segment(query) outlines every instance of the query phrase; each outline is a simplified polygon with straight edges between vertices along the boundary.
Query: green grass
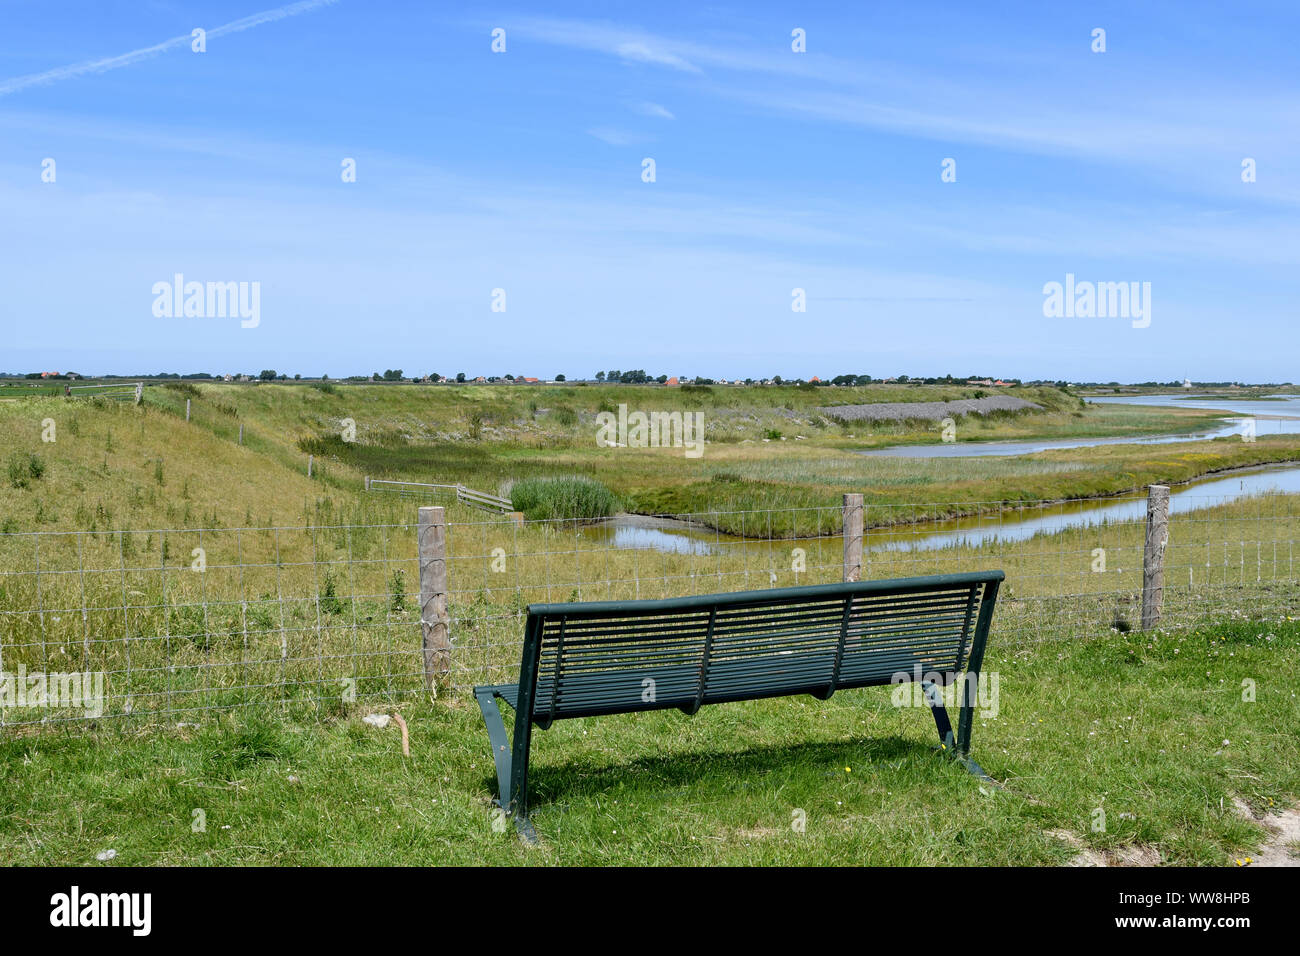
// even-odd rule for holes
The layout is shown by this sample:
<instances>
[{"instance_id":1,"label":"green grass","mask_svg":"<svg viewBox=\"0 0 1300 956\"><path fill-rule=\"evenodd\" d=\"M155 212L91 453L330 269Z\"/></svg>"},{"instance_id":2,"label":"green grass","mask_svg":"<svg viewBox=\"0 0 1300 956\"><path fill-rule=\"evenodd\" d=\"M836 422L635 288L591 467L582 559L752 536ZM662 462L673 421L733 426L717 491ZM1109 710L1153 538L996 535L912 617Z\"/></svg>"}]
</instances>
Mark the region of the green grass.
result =
<instances>
[{"instance_id":1,"label":"green grass","mask_svg":"<svg viewBox=\"0 0 1300 956\"><path fill-rule=\"evenodd\" d=\"M53 382L43 381L8 381L0 383L0 399L23 399L35 396L54 396L63 394L66 382L60 381Z\"/></svg>"},{"instance_id":2,"label":"green grass","mask_svg":"<svg viewBox=\"0 0 1300 956\"><path fill-rule=\"evenodd\" d=\"M914 423L857 431L821 421L810 409L828 401L964 398L962 389L880 386L861 389L434 388L411 386L204 386L148 389L145 407L48 395L0 401L0 427L9 439L0 504L3 531L75 529L87 534L41 540L41 592L28 575L2 575L6 666L80 660L88 633L108 638L93 650L113 672L127 668L121 604L129 599L134 717L88 728L8 729L0 737L0 862L83 863L112 846L120 863L1060 863L1073 851L1047 831L1064 830L1096 849L1154 845L1167 861L1218 864L1249 850L1261 833L1230 812L1233 794L1257 806L1293 802L1297 793L1297 627L1281 610L1297 606L1290 542L1297 537L1294 498L1241 502L1172 522L1165 620L1185 630L1145 635L1108 632L1111 620L1132 621L1140 582L1141 522L1075 530L1002 547L872 555L870 577L999 566L1009 573L988 666L1002 675L1003 713L976 726L976 757L1008 788L989 797L963 772L934 758L928 715L890 706L888 689L707 708L694 718L664 713L562 723L537 738L536 821L545 843L533 853L491 830L487 804L493 773L480 716L463 694L407 704L413 757L401 759L396 732L367 729L353 706L308 703L351 675L368 698L419 689L418 574L412 529L351 526L412 523L416 503L361 493L363 475L461 483L494 493L557 475L577 477L542 486L537 507L564 509L568 492L589 478L641 511L685 512L774 507L774 523L740 528L751 535L833 532L843 491L866 491L870 524L1025 506L1027 500L1110 493L1240 465L1300 458L1300 437L1067 450L1014 459L912 460L856 456L865 444L936 439ZM840 542L832 537L805 539L809 571L792 570L792 541L752 540L703 556L602 548L597 528L500 521L448 502L457 664L470 673L517 668L518 608L532 600L609 599L837 580ZM962 437L1056 437L1201 427L1202 410L1079 409L1069 394L1037 391L1049 412L961 422ZM595 411L624 401L644 408L703 409L712 429L704 458L686 460L677 449L596 448ZM35 568L34 540L13 534L0 542L0 573ZM89 615L25 613L22 608L107 608ZM208 551L207 574L190 573L192 547ZM1240 702L1242 678L1259 681L1258 703ZM1096 806L1108 809L1108 833L1088 830ZM1197 622L1236 607L1254 620ZM1111 555L1104 579L1091 570L1095 547ZM168 718L153 713L169 706L215 708ZM807 811L807 833L789 829L794 809ZM207 832L191 832L194 808L207 812ZM57 421L57 442L42 442L43 419ZM341 440L343 419L356 421L358 442ZM229 528L318 526L275 534Z\"/></svg>"},{"instance_id":3,"label":"green grass","mask_svg":"<svg viewBox=\"0 0 1300 956\"><path fill-rule=\"evenodd\" d=\"M1065 863L1074 852L1057 831L1100 852L1149 847L1168 863L1223 866L1253 851L1265 834L1231 810L1234 795L1256 808L1289 805L1300 793L1300 739L1291 731L1300 717L1300 624L1286 619L1210 623L1194 630L1150 635L1098 633L1067 642L1018 643L996 629L985 670L1000 673L1000 709L996 719L976 720L974 754L1004 789L991 790L936 753L931 718L921 709L891 706L889 687L839 693L828 702L794 698L708 707L693 717L668 712L568 721L534 737L534 822L543 842L533 850L493 828L488 802L495 778L478 710L461 698L404 706L413 754L404 760L397 729L374 730L338 707L313 715L247 711L100 729L9 735L0 744L7 775L0 793L0 864L88 864L105 848L118 850L113 865L570 864L672 865L709 864L1051 865ZM1107 811L1106 833L1090 829L1097 807ZM1243 702L1241 684L1257 681L1257 701ZM796 810L806 814L806 833L790 827ZM194 832L195 809L206 815L206 830Z\"/></svg>"},{"instance_id":4,"label":"green grass","mask_svg":"<svg viewBox=\"0 0 1300 956\"><path fill-rule=\"evenodd\" d=\"M47 467L41 480L0 480L0 526L8 530L85 528L78 510L97 514L96 528L232 526L305 523L323 507L339 512L365 508L364 477L455 483L500 495L512 482L563 475L598 480L634 512L669 514L834 507L846 490L864 492L877 505L868 518L949 502L956 513L1006 503L1112 494L1237 466L1300 459L1300 436L1264 436L1253 444L1231 439L1185 444L1068 449L1026 457L916 460L859 456L857 450L887 443L934 442L938 426L908 422L840 427L813 411L824 403L968 398L974 390L960 387L872 386L851 389L718 387L689 390L638 386L475 386L202 384L174 383L146 388L145 405L36 395L0 401L0 429L11 437L10 454L38 454ZM1056 388L1010 389L1044 405L1044 413L961 418L958 440L1087 437L1195 430L1214 419L1206 410L1079 405L1079 398ZM595 415L620 403L644 409L703 411L709 440L702 458L686 458L680 449L597 447ZM796 523L771 529L779 535L817 531ZM47 418L57 423L57 443L41 440ZM356 442L342 438L347 419L356 425ZM305 476L308 455L314 455L313 479ZM191 401L191 422L184 422L185 400ZM741 530L734 522L718 524L722 531Z\"/></svg>"},{"instance_id":5,"label":"green grass","mask_svg":"<svg viewBox=\"0 0 1300 956\"><path fill-rule=\"evenodd\" d=\"M90 670L107 672L107 713L122 714L129 699L134 713L293 703L335 693L344 679L353 681L359 699L386 699L421 687L418 567L412 501L374 496L366 512L317 508L304 528L187 530L0 536L0 658L10 670L25 665L28 671ZM838 509L823 515L824 536L793 541L700 535L714 547L702 552L659 553L609 545L610 530L569 521L515 523L451 504L454 523L448 536L449 611L455 643L455 680L462 685L506 680L517 666L522 609L529 603L574 600L624 600L838 581L843 569ZM1143 524L1141 519L1068 529L1017 542L916 551L880 550L885 541L909 537L911 529L874 533L864 576L888 578L999 567L1008 575L997 614L1008 641L1062 638L1136 623L1142 583ZM1164 621L1171 626L1192 627L1207 614L1242 609L1271 614L1300 606L1293 542L1300 538L1300 495L1250 498L1173 517L1166 555ZM1071 509L1026 509L1026 517L1052 517ZM206 571L192 570L194 548L205 549ZM973 518L947 529L979 527L986 518ZM101 518L89 511L77 521L88 528ZM1107 557L1103 574L1094 560L1099 547Z\"/></svg>"}]
</instances>

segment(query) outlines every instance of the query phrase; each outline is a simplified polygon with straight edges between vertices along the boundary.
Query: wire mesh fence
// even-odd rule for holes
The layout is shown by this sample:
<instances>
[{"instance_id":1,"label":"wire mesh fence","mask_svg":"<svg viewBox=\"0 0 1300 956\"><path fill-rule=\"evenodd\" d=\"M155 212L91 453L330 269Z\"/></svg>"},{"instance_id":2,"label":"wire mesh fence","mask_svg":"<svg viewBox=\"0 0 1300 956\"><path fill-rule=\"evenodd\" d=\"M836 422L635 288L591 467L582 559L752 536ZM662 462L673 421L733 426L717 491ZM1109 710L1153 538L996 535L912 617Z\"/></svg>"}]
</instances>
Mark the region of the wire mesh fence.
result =
<instances>
[{"instance_id":1,"label":"wire mesh fence","mask_svg":"<svg viewBox=\"0 0 1300 956\"><path fill-rule=\"evenodd\" d=\"M30 723L138 713L160 715L261 703L327 704L389 696L422 687L417 607L409 591L417 576L414 521L410 524L131 531L9 533L0 535L0 671L9 684L8 704L20 700L28 706L0 708L4 723ZM100 692L72 702L58 692L77 674Z\"/></svg>"},{"instance_id":2,"label":"wire mesh fence","mask_svg":"<svg viewBox=\"0 0 1300 956\"><path fill-rule=\"evenodd\" d=\"M386 701L426 692L417 511L412 503L409 522L256 528L0 533L0 722L15 725L126 715L164 715L260 704L333 708L355 701ZM659 518L626 515L602 521L522 521L459 509L445 529L445 602L452 649L441 686L459 689L516 679L527 604L575 600L629 600L834 582L845 575L844 509L837 507L714 512ZM1111 629L1138 630L1142 604L1146 496L1087 502L963 503L897 506L866 504L860 578L883 578L999 568L1007 574L994 625L993 647L1012 648L1037 641L1086 639ZM1296 543L1300 538L1300 495L1198 496L1191 491L1173 497L1164 562L1163 628L1180 628L1222 616L1279 617L1300 614ZM88 702L69 702L73 674L100 694Z\"/></svg>"},{"instance_id":3,"label":"wire mesh fence","mask_svg":"<svg viewBox=\"0 0 1300 956\"><path fill-rule=\"evenodd\" d=\"M844 576L843 509L832 507L758 512L719 511L653 519L626 517L599 524L564 521L530 522L523 528L491 521L461 522L448 527L454 685L515 681L525 608L529 602L640 599L840 581ZM998 645L1083 638L1113 629L1137 630L1142 606L1146 496L1134 496L1101 502L949 503L866 508L860 578L885 578L992 569L1007 572L993 632ZM1225 615L1275 616L1299 614L1295 545L1300 536L1300 495L1261 495L1234 501L1221 496L1176 496L1165 553L1162 628L1184 627ZM722 534L720 526L738 528L741 534Z\"/></svg>"}]
</instances>

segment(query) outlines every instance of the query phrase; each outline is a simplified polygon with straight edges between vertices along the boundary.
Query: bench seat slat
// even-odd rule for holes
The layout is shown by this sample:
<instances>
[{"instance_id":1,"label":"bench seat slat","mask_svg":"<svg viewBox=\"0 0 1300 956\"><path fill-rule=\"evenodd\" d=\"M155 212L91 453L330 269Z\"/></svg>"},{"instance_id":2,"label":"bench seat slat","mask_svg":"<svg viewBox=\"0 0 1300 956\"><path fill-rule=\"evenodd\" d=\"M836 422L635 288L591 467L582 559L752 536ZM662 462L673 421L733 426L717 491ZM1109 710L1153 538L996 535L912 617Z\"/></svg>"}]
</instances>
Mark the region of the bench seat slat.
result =
<instances>
[{"instance_id":1,"label":"bench seat slat","mask_svg":"<svg viewBox=\"0 0 1300 956\"><path fill-rule=\"evenodd\" d=\"M698 692L698 667L679 666L635 673L618 671L588 675L580 681L568 680L562 684L563 699L556 710L570 717L681 707L693 704ZM781 694L814 693L825 687L834 660L833 653L786 660L779 666L764 668L748 664L729 665L714 663L710 669L703 703L745 699L751 696L777 696ZM839 689L890 684L898 672L911 673L918 665L923 672L938 671L932 664L908 655L890 655L869 664L844 661L838 682ZM548 691L541 687L535 708L549 711L551 704ZM643 680L648 677L655 681L655 693L652 700L645 700Z\"/></svg>"},{"instance_id":2,"label":"bench seat slat","mask_svg":"<svg viewBox=\"0 0 1300 956\"><path fill-rule=\"evenodd\" d=\"M590 635L575 627L565 631L566 651L571 655L600 654L603 649L625 643L639 647L652 640L658 645L688 644L703 637L707 629L707 622L702 622L700 627L688 630L645 627L637 629L610 629ZM895 633L901 629L956 625L964 622L967 610L967 595L962 600L938 611L897 615L851 613L849 621L850 635L868 635L875 632ZM772 634L777 636L838 632L843 608L816 619L792 618L788 621L777 619L752 619L741 622L730 622L720 618L715 628L715 639L742 639L753 635ZM544 635L547 640L551 636L549 632Z\"/></svg>"},{"instance_id":3,"label":"bench seat slat","mask_svg":"<svg viewBox=\"0 0 1300 956\"><path fill-rule=\"evenodd\" d=\"M637 605L610 607L599 615L581 614L582 604L547 606L540 627L539 673L533 709L547 725L552 719L678 706L691 711L704 704L778 692L823 694L846 687L889 683L898 672L930 671L946 679L963 661L970 614L981 582L961 582L953 586L854 595L850 603L842 594L811 600L737 600L656 615L640 613Z\"/></svg>"},{"instance_id":4,"label":"bench seat slat","mask_svg":"<svg viewBox=\"0 0 1300 956\"><path fill-rule=\"evenodd\" d=\"M567 677L561 684L562 700L557 703L557 712L574 717L593 712L592 705L613 700L621 709L638 710L689 704L695 700L698 692L700 669L693 664L631 671L612 671L584 675L580 678ZM788 686L791 693L816 690L826 687L834 662L833 652L777 658L760 661L715 662L710 667L704 695L705 703L744 692L748 689ZM911 674L917 666L924 672L944 673L951 668L909 653L872 655L872 659L843 660L838 687L889 684L899 672ZM534 707L549 712L551 705L549 690L542 686ZM642 699L647 677L654 681L655 694L650 702Z\"/></svg>"}]
</instances>

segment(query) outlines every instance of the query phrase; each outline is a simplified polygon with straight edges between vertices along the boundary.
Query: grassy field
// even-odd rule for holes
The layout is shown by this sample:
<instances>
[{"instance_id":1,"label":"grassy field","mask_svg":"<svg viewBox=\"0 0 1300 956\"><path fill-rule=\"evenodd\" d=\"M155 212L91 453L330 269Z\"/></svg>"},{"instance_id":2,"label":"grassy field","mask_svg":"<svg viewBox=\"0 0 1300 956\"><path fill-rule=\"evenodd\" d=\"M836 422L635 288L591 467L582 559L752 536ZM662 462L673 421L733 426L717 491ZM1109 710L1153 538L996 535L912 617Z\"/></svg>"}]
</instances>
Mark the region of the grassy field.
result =
<instances>
[{"instance_id":1,"label":"grassy field","mask_svg":"<svg viewBox=\"0 0 1300 956\"><path fill-rule=\"evenodd\" d=\"M887 440L934 440L933 426L902 422L869 434L810 417L829 390L442 389L412 386L181 386L149 389L145 406L44 397L0 400L6 470L0 474L0 646L5 667L109 670L112 721L41 729L9 725L0 736L8 774L0 795L0 863L87 862L111 847L119 864L146 863L1063 863L1081 850L1172 862L1224 864L1253 851L1265 832L1233 809L1237 797L1257 810L1292 804L1300 792L1295 738L1299 593L1292 543L1300 537L1300 499L1290 495L1228 504L1172 522L1164 628L1151 634L1132 631L1140 592L1141 522L1068 530L1006 545L872 553L867 577L1000 567L1008 573L986 669L1000 673L1001 713L976 726L976 757L1006 789L993 791L935 755L928 713L892 705L888 689L707 708L693 719L663 713L565 723L538 737L536 823L544 845L531 852L491 828L492 765L479 713L463 693L421 694L414 502L362 493L364 475L465 483L488 491L581 475L641 512L710 512L716 547L678 554L612 548L600 531L567 521L517 524L449 503L453 685L508 678L517 667L521 610L529 601L643 597L838 580L840 494L864 490L874 526L972 512L977 524L1036 508L1032 500L1104 494L1241 465L1300 458L1300 438L1063 450L1015 459L917 460L860 457L853 450ZM1072 396L1038 394L1052 410L961 424L999 438L1196 430L1212 417L1200 409L1079 408ZM700 460L671 449L595 448L594 414L622 401L697 407L722 423ZM963 390L876 387L834 391L846 401L959 398ZM396 731L364 726L361 714L400 705L411 727L412 757L401 758ZM581 483L558 482L564 496L611 500ZM340 680L354 679L361 704L342 701ZM194 547L206 551L205 573L191 573ZM356 444L338 437L347 417L357 425ZM1257 681L1257 701L1242 700L1243 679ZM1105 832L1090 829L1098 806L1108 813ZM794 811L806 813L806 833L790 828ZM35 539L24 531L80 533Z\"/></svg>"},{"instance_id":2,"label":"grassy field","mask_svg":"<svg viewBox=\"0 0 1300 956\"><path fill-rule=\"evenodd\" d=\"M975 726L974 753L1003 789L990 789L935 752L932 721L922 709L892 706L889 688L842 692L828 702L796 698L706 708L693 718L669 712L562 722L535 737L533 819L543 842L532 850L491 827L492 763L478 710L463 699L405 706L412 756L403 759L397 729L372 729L341 708L300 721L288 713L242 712L190 722L139 722L125 734L113 729L6 736L0 743L8 777L0 793L0 863L95 863L96 854L115 849L113 865L356 864L938 864L1033 865L1066 863L1083 847L1115 858L1226 866L1253 854L1267 832L1234 810L1235 797L1258 812L1290 803L1300 791L1300 739L1291 731L1300 717L1300 624L1287 619L1217 624L1174 635L1100 634L1090 640L1010 650L997 631L985 669L1000 673L1000 711ZM1257 680L1257 700L1243 702L1242 681ZM1105 832L1094 831L1098 808L1105 810ZM806 818L805 833L791 828L799 810Z\"/></svg>"},{"instance_id":3,"label":"grassy field","mask_svg":"<svg viewBox=\"0 0 1300 956\"><path fill-rule=\"evenodd\" d=\"M845 490L862 491L880 507L870 517L906 515L895 507L949 502L948 513L963 513L988 504L1111 494L1243 465L1300 458L1300 436L1265 436L1250 444L1231 437L1207 443L1067 449L1014 458L912 460L861 456L854 451L887 443L937 440L936 423L838 424L810 411L825 403L970 398L976 389L915 386L869 386L862 388L715 388L696 391L637 386L445 387L402 385L167 385L147 388L145 407L53 397L0 400L0 428L9 436L4 457L36 455L46 467L44 476L21 487L0 482L0 530L270 525L311 521L320 502L337 512L359 507L364 477L455 483L498 494L517 480L576 475L600 481L633 512L667 514L831 507ZM1215 418L1205 408L1145 409L1122 406L1080 406L1080 400L1055 388L1012 389L1043 405L1047 411L959 419L957 440L1117 436L1202 430ZM652 410L702 411L709 440L702 458L687 458L679 448L597 448L595 415L621 404ZM809 533L807 526L774 527L775 534ZM46 421L55 423L57 441L42 441ZM308 454L315 456L313 480L305 477ZM349 422L355 429L356 442L341 437ZM191 423L184 422L185 400L191 401Z\"/></svg>"},{"instance_id":4,"label":"grassy field","mask_svg":"<svg viewBox=\"0 0 1300 956\"><path fill-rule=\"evenodd\" d=\"M385 699L422 688L415 502L378 497L362 516L319 510L303 527L150 531L0 536L0 661L29 671L92 670L108 673L108 713L187 712L244 704L331 700L348 679L361 699ZM608 532L570 521L516 523L453 504L447 544L448 606L456 648L450 681L460 687L511 679L517 669L523 609L532 602L635 599L831 582L842 576L839 508L815 513L824 535L797 539L695 535L704 548L672 552L616 547ZM986 545L959 544L924 550L886 550L913 537L912 527L872 533L864 576L884 578L1000 567L1008 577L998 612L1009 642L1074 639L1104 632L1112 626L1135 628L1140 601L1143 529L1140 517ZM1166 556L1165 621L1185 628L1241 608L1277 615L1300 603L1294 542L1300 539L1300 495L1249 498L1173 518ZM202 574L192 568L196 548L205 554ZM995 511L973 525L997 524ZM1024 517L1057 512L1032 507Z\"/></svg>"}]
</instances>

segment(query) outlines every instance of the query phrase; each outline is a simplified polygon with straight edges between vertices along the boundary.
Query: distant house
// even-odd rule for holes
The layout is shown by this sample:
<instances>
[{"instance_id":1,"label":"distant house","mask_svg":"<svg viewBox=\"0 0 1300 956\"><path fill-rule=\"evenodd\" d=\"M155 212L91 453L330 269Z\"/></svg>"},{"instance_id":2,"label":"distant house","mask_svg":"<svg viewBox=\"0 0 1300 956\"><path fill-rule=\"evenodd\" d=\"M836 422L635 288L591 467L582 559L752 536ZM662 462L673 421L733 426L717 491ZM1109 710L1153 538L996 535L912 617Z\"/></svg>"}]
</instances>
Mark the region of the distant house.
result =
<instances>
[{"instance_id":1,"label":"distant house","mask_svg":"<svg viewBox=\"0 0 1300 956\"><path fill-rule=\"evenodd\" d=\"M678 377L674 376L666 379L665 385L672 386L676 386L680 384Z\"/></svg>"},{"instance_id":2,"label":"distant house","mask_svg":"<svg viewBox=\"0 0 1300 956\"><path fill-rule=\"evenodd\" d=\"M473 382L481 384L486 383L486 378L483 376L478 376L473 379Z\"/></svg>"},{"instance_id":3,"label":"distant house","mask_svg":"<svg viewBox=\"0 0 1300 956\"><path fill-rule=\"evenodd\" d=\"M222 377L224 382L231 382L233 379L231 374L226 374Z\"/></svg>"},{"instance_id":4,"label":"distant house","mask_svg":"<svg viewBox=\"0 0 1300 956\"><path fill-rule=\"evenodd\" d=\"M523 377L516 380L518 381L522 381L527 384L535 384L539 383L539 379L535 377Z\"/></svg>"},{"instance_id":5,"label":"distant house","mask_svg":"<svg viewBox=\"0 0 1300 956\"><path fill-rule=\"evenodd\" d=\"M1181 386L1185 389L1190 389L1193 387L1190 379L1185 378Z\"/></svg>"},{"instance_id":6,"label":"distant house","mask_svg":"<svg viewBox=\"0 0 1300 956\"><path fill-rule=\"evenodd\" d=\"M810 382L811 383L818 383L820 380L818 376L814 376L809 380Z\"/></svg>"}]
</instances>

